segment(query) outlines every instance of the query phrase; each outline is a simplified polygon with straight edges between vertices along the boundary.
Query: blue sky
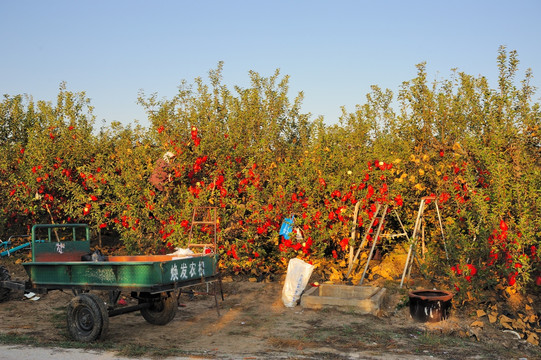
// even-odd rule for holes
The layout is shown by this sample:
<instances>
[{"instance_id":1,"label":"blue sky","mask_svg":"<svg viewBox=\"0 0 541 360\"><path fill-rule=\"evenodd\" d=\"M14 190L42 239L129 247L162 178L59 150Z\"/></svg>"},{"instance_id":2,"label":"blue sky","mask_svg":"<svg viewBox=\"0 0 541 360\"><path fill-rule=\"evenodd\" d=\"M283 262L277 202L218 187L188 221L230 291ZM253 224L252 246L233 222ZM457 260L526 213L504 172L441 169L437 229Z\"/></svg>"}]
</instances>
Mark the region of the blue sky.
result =
<instances>
[{"instance_id":1,"label":"blue sky","mask_svg":"<svg viewBox=\"0 0 541 360\"><path fill-rule=\"evenodd\" d=\"M327 124L337 123L343 105L350 112L363 103L371 85L388 88L397 94L401 83L416 77L416 64L426 61L430 80L450 78L452 67L475 76L484 74L495 87L497 76L496 56L500 44L518 52L520 63L518 80L522 79L526 68L532 68L535 86L539 88L535 101L539 102L541 97L541 1L462 0L446 1L319 1L255 1L218 0L198 1L141 1L87 0L71 1L0 0L0 30L2 37L0 56L0 94L30 94L34 100L54 101L61 82L65 81L70 91L85 91L95 109L96 123L118 121L127 124L137 120L144 126L148 125L144 111L136 102L138 92L157 93L160 98L172 98L183 78L192 84L194 77L207 78L209 70L215 69L219 61L224 61L223 81L232 90L234 85L249 87L248 71L252 70L267 78L280 68L281 75L290 75L290 99L302 90L305 95L302 111L316 117L322 114Z\"/></svg>"}]
</instances>

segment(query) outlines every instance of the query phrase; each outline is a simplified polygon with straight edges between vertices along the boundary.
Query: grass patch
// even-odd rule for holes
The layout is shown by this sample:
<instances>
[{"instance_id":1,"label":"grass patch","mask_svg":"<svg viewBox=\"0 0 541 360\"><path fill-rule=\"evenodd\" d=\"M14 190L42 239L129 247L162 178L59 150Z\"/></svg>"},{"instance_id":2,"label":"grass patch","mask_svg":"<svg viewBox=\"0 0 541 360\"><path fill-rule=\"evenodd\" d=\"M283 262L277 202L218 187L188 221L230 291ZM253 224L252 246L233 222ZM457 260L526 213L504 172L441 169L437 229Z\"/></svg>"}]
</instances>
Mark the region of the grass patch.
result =
<instances>
[{"instance_id":1,"label":"grass patch","mask_svg":"<svg viewBox=\"0 0 541 360\"><path fill-rule=\"evenodd\" d=\"M340 335L350 337L348 336L353 336L357 334L357 331L350 325L342 325L339 329L339 331Z\"/></svg>"},{"instance_id":2,"label":"grass patch","mask_svg":"<svg viewBox=\"0 0 541 360\"><path fill-rule=\"evenodd\" d=\"M297 349L301 349L306 345L306 341L301 340L297 339L287 338L281 338L273 337L268 340L268 341L274 348L283 349L292 348Z\"/></svg>"},{"instance_id":3,"label":"grass patch","mask_svg":"<svg viewBox=\"0 0 541 360\"><path fill-rule=\"evenodd\" d=\"M16 306L14 305L9 305L5 307L5 310L8 312L10 312L16 309Z\"/></svg>"},{"instance_id":4,"label":"grass patch","mask_svg":"<svg viewBox=\"0 0 541 360\"><path fill-rule=\"evenodd\" d=\"M11 333L0 333L0 344L13 345L26 345L44 347L72 348L98 350L111 350L115 348L115 344L108 341L98 341L89 343L79 342L69 340L61 341L44 341L34 335L16 334L18 333L9 332Z\"/></svg>"},{"instance_id":5,"label":"grass patch","mask_svg":"<svg viewBox=\"0 0 541 360\"><path fill-rule=\"evenodd\" d=\"M232 330L227 332L227 335L232 336L247 336L251 335L252 331L248 329L241 329L239 330Z\"/></svg>"},{"instance_id":6,"label":"grass patch","mask_svg":"<svg viewBox=\"0 0 541 360\"><path fill-rule=\"evenodd\" d=\"M447 336L438 334L434 334L429 332L423 332L418 336L418 341L421 345L429 347L435 347L439 348L444 347L448 347L463 346L468 342L457 338L453 336Z\"/></svg>"},{"instance_id":7,"label":"grass patch","mask_svg":"<svg viewBox=\"0 0 541 360\"><path fill-rule=\"evenodd\" d=\"M149 346L134 344L130 344L121 347L120 349L116 349L116 355L125 357L134 358L140 357L163 358L177 356L181 356L190 355L190 353L178 348L157 348L153 346Z\"/></svg>"},{"instance_id":8,"label":"grass patch","mask_svg":"<svg viewBox=\"0 0 541 360\"><path fill-rule=\"evenodd\" d=\"M115 350L116 345L112 342L106 341L96 341L88 343L69 340L64 341L55 341L45 345L51 346L69 349L76 349L97 350L107 351ZM46 344L39 344L44 345Z\"/></svg>"},{"instance_id":9,"label":"grass patch","mask_svg":"<svg viewBox=\"0 0 541 360\"><path fill-rule=\"evenodd\" d=\"M63 330L61 329L66 329L66 314L63 310L62 312L57 311L50 314L50 321L56 329Z\"/></svg>"},{"instance_id":10,"label":"grass patch","mask_svg":"<svg viewBox=\"0 0 541 360\"><path fill-rule=\"evenodd\" d=\"M17 345L27 345L35 343L35 338L30 336L17 334L13 333L3 333L1 334L0 335L0 343L2 344Z\"/></svg>"},{"instance_id":11,"label":"grass patch","mask_svg":"<svg viewBox=\"0 0 541 360\"><path fill-rule=\"evenodd\" d=\"M128 357L142 357L143 355L147 355L148 353L149 352L153 350L151 347L147 346L140 345L134 344L130 344L122 347L118 350L118 355Z\"/></svg>"}]
</instances>

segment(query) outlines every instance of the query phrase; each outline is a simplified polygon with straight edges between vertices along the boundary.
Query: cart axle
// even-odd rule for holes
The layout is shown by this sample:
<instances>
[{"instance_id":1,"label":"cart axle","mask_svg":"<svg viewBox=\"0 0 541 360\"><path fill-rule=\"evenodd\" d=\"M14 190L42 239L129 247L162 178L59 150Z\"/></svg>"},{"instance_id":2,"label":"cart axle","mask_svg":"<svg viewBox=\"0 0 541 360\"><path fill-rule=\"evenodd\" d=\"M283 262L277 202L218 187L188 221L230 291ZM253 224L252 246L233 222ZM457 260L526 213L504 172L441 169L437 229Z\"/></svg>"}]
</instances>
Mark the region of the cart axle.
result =
<instances>
[{"instance_id":1,"label":"cart axle","mask_svg":"<svg viewBox=\"0 0 541 360\"><path fill-rule=\"evenodd\" d=\"M152 305L151 304L150 302L147 302L127 307L115 308L108 310L108 313L109 317L112 317L132 312L138 311L142 309L148 308Z\"/></svg>"}]
</instances>

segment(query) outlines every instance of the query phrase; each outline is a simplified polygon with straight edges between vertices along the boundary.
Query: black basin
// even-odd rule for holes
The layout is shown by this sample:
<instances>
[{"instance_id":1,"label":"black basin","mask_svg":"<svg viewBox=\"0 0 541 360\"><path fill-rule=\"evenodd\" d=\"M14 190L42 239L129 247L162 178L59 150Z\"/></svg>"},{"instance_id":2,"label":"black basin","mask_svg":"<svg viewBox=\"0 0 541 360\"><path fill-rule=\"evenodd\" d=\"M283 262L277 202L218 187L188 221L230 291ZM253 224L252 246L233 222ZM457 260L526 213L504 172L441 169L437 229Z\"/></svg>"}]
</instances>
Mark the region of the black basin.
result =
<instances>
[{"instance_id":1,"label":"black basin","mask_svg":"<svg viewBox=\"0 0 541 360\"><path fill-rule=\"evenodd\" d=\"M441 290L416 290L409 293L409 300L410 314L415 321L422 322L438 322L447 319L449 316L453 294L447 291Z\"/></svg>"}]
</instances>

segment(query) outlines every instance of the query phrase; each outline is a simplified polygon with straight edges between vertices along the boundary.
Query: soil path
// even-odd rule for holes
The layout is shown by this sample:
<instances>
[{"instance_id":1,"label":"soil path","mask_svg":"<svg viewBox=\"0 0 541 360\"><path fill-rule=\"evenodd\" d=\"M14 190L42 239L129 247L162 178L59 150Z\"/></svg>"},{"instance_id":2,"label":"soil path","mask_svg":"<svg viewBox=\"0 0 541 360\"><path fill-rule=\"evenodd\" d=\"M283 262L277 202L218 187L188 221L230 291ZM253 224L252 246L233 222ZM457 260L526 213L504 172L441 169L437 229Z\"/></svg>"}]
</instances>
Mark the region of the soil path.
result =
<instances>
[{"instance_id":1,"label":"soil path","mask_svg":"<svg viewBox=\"0 0 541 360\"><path fill-rule=\"evenodd\" d=\"M104 339L89 345L71 342L67 333L65 316L67 304L74 295L69 292L52 291L36 301L25 299L22 292L12 291L9 301L0 304L0 342L10 345L17 344L46 347L83 348L75 351L100 350L114 351L118 356L159 358L170 357L194 357L206 359L498 359L541 358L539 348L487 324L481 331L473 332L469 326L474 319L454 308L450 319L436 324L413 323L407 307L398 306L405 299L402 291L390 289L380 316L362 315L331 309L311 310L300 307L286 308L281 301L282 282L230 281L223 283L225 301L220 301L220 317L217 313L213 297L204 295L182 295L175 320L164 326L149 325L138 312L111 318L108 332ZM45 354L39 359L47 359ZM127 297L128 304L133 300Z\"/></svg>"}]
</instances>

